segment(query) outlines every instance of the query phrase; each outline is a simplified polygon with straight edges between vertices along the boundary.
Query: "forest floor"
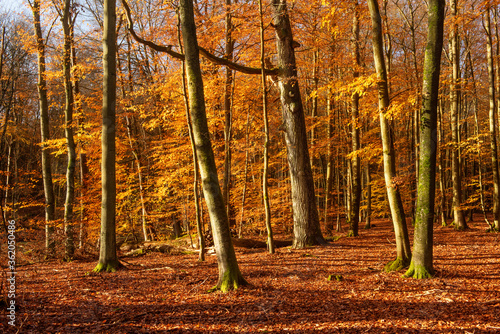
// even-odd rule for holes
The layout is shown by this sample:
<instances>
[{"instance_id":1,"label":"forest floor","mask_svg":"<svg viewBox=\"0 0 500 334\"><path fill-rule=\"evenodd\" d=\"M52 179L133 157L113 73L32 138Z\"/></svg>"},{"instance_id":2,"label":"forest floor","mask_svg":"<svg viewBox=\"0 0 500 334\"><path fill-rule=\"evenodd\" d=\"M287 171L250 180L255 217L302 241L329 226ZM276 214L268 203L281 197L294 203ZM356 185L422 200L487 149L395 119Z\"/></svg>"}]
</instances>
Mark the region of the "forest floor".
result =
<instances>
[{"instance_id":1,"label":"forest floor","mask_svg":"<svg viewBox=\"0 0 500 334\"><path fill-rule=\"evenodd\" d=\"M123 258L126 268L115 273L90 274L97 260L76 260L70 263L55 261L21 265L17 268L16 287L16 302L19 308L16 314L16 328L7 325L5 307L1 311L0 332L41 333L298 333L500 333L500 233L486 233L484 223L472 223L469 231L457 232L450 228L436 226L434 255L437 274L435 278L423 280L402 278L403 271L388 273L380 271L395 255L395 245L389 221L377 220L373 229L361 230L358 238L342 238L325 246L296 251L284 246L271 256L263 249L236 248L240 269L250 285L228 293L208 292L216 283L218 275L215 256L208 256L206 262L198 263L196 253L175 255L153 252L140 256ZM342 275L342 280L327 281L328 275Z\"/></svg>"}]
</instances>

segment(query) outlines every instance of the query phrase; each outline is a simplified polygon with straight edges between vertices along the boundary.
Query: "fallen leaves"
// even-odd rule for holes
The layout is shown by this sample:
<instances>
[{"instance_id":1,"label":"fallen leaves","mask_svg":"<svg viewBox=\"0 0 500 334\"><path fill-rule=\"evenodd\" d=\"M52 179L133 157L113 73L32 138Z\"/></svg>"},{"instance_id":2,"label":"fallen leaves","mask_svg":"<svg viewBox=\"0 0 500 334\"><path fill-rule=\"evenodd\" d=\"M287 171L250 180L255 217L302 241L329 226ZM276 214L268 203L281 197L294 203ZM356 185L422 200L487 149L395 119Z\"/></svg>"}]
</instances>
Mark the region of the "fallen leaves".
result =
<instances>
[{"instance_id":1,"label":"fallen leaves","mask_svg":"<svg viewBox=\"0 0 500 334\"><path fill-rule=\"evenodd\" d=\"M94 267L95 262L49 262L19 267L19 319L25 319L22 332L43 332L100 333L148 333L159 331L178 333L246 333L250 332L343 333L494 333L500 329L500 264L498 235L475 229L464 232L456 232L448 228L436 228L435 266L439 274L435 278L427 280L403 279L402 272L390 273L381 272L382 268L394 255L394 246L385 238L393 238L390 223L377 221L377 227L363 232L359 238L342 238L328 246L296 250L281 247L273 257L263 249L252 250L237 248L237 255L243 275L252 285L229 293L206 293L217 282L217 264L214 256L209 256L205 263L197 263L197 254L177 255L156 252L128 259L127 269L111 274L84 275ZM1 324L3 333L9 329Z\"/></svg>"}]
</instances>

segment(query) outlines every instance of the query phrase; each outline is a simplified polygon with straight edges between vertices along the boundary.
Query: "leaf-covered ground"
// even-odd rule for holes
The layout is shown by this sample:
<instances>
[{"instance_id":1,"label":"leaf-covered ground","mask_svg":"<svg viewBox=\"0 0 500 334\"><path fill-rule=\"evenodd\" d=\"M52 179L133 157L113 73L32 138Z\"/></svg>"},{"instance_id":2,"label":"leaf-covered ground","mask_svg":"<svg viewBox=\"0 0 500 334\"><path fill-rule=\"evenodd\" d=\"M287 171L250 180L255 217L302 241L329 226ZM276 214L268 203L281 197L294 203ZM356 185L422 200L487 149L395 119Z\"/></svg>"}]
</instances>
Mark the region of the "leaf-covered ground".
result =
<instances>
[{"instance_id":1,"label":"leaf-covered ground","mask_svg":"<svg viewBox=\"0 0 500 334\"><path fill-rule=\"evenodd\" d=\"M457 232L450 228L435 227L435 266L438 272L436 278L425 280L403 279L402 272L386 273L380 271L386 263L393 258L395 247L389 221L376 221L373 229L361 231L361 236L356 238L343 237L327 246L298 250L280 247L272 257L263 249L236 248L242 273L251 285L229 293L207 292L217 281L217 264L214 256L208 256L206 263L198 263L196 254L172 255L154 252L142 256L125 258L127 268L113 274L88 275L97 262L76 261L68 263L54 261L18 267L16 301L19 306L14 332L27 333L214 333L314 333L493 333L500 332L500 233L485 233L483 223L472 224L472 229L465 232ZM6 312L3 308L0 331L8 332L13 330L6 323ZM327 281L328 275L341 275L343 280Z\"/></svg>"}]
</instances>

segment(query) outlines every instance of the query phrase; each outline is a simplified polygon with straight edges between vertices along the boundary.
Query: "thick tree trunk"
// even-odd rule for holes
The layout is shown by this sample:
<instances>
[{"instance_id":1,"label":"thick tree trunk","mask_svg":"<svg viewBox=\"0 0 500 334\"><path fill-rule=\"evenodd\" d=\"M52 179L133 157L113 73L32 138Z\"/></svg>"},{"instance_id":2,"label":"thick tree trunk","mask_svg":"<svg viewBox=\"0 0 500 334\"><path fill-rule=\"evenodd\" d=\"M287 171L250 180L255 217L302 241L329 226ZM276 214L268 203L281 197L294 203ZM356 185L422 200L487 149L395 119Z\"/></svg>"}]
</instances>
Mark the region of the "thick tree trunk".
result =
<instances>
[{"instance_id":1,"label":"thick tree trunk","mask_svg":"<svg viewBox=\"0 0 500 334\"><path fill-rule=\"evenodd\" d=\"M461 208L462 193L460 165L459 158L459 128L458 119L460 103L460 57L459 42L457 16L457 0L450 0L450 5L452 17L452 26L450 40L450 57L452 65L452 78L450 88L450 106L451 128L451 138L453 146L451 152L451 167L453 190L453 194L452 203L455 229L464 230L467 226L464 215Z\"/></svg>"},{"instance_id":2,"label":"thick tree trunk","mask_svg":"<svg viewBox=\"0 0 500 334\"><path fill-rule=\"evenodd\" d=\"M66 173L66 192L64 218L66 240L65 243L65 259L69 260L73 257L75 248L74 239L73 223L74 225L73 212L74 192L76 156L76 150L73 132L73 116L74 100L73 87L71 75L71 64L73 33L71 18L71 0L65 0L64 4L62 20L64 35L63 67L65 95L65 135L67 143L68 155L68 161Z\"/></svg>"},{"instance_id":3,"label":"thick tree trunk","mask_svg":"<svg viewBox=\"0 0 500 334\"><path fill-rule=\"evenodd\" d=\"M279 69L279 86L287 152L291 183L294 227L294 235L293 248L303 248L307 246L325 243L320 227L315 195L314 183L309 156L303 106L298 82L294 48L296 44L293 40L291 27L287 11L286 0L271 0L274 27L276 32L277 54Z\"/></svg>"},{"instance_id":4,"label":"thick tree trunk","mask_svg":"<svg viewBox=\"0 0 500 334\"><path fill-rule=\"evenodd\" d=\"M97 265L94 269L94 273L104 271L113 272L117 270L121 265L117 258L116 245L116 229L115 225L116 207L116 174L115 165L116 155L115 136L116 130L115 126L116 112L116 5L115 0L104 0L104 20L103 43L103 89L102 126L102 160L101 169L102 191L101 220L100 249L99 261Z\"/></svg>"},{"instance_id":5,"label":"thick tree trunk","mask_svg":"<svg viewBox=\"0 0 500 334\"><path fill-rule=\"evenodd\" d=\"M428 278L434 274L433 261L433 230L434 210L437 143L437 110L439 87L439 81L441 58L443 42L443 32L445 0L430 0L428 6L428 27L427 44L425 54L422 93L422 99L423 103L420 120L420 163L418 183L418 194L414 235L414 248L412 260L409 268L405 274L406 277L421 278Z\"/></svg>"},{"instance_id":6,"label":"thick tree trunk","mask_svg":"<svg viewBox=\"0 0 500 334\"><path fill-rule=\"evenodd\" d=\"M390 271L402 269L409 264L411 257L410 245L404 210L398 185L395 162L395 155L389 123L386 113L390 103L389 97L387 75L383 53L381 16L380 16L378 4L376 0L369 0L368 2L372 20L373 38L373 50L375 65L379 81L378 85L380 121L383 152L384 174L388 200L394 227L397 253L396 259L386 265L385 270Z\"/></svg>"},{"instance_id":7,"label":"thick tree trunk","mask_svg":"<svg viewBox=\"0 0 500 334\"><path fill-rule=\"evenodd\" d=\"M192 0L180 0L180 17L185 53L185 60L189 97L190 114L193 130L194 139L205 199L210 217L219 270L219 279L215 288L225 292L232 289L237 289L240 285L247 284L240 272L231 238L228 217L225 209L225 205L219 183L214 155L212 149L206 115L203 83L200 66L198 45L197 41Z\"/></svg>"},{"instance_id":8,"label":"thick tree trunk","mask_svg":"<svg viewBox=\"0 0 500 334\"><path fill-rule=\"evenodd\" d=\"M42 175L44 187L45 201L45 219L46 223L45 228L46 249L49 254L53 253L55 245L53 238L54 227L50 224L55 218L55 201L52 178L50 153L45 143L50 139L49 126L49 112L47 94L46 73L45 48L44 39L42 35L40 16L40 0L34 0L32 6L34 24L38 55L38 87L39 103L41 131L42 169Z\"/></svg>"},{"instance_id":9,"label":"thick tree trunk","mask_svg":"<svg viewBox=\"0 0 500 334\"><path fill-rule=\"evenodd\" d=\"M499 191L500 185L498 156L497 137L497 122L495 112L495 77L494 72L495 72L492 48L492 36L490 18L490 8L489 5L486 9L485 18L485 26L487 37L487 52L488 66L489 88L489 121L490 139L492 167L493 185L493 214L494 218L493 225L496 230L500 230L500 196Z\"/></svg>"}]
</instances>

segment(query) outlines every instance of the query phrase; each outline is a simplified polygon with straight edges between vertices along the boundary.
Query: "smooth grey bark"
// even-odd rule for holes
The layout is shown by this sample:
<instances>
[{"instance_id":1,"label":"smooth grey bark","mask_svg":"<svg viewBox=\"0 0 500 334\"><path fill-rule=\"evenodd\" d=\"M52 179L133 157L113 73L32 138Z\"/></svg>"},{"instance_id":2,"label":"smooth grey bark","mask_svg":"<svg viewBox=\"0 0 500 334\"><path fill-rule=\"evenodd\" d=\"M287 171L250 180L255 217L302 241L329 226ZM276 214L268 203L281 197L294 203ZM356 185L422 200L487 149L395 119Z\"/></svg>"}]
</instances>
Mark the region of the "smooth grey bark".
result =
<instances>
[{"instance_id":1,"label":"smooth grey bark","mask_svg":"<svg viewBox=\"0 0 500 334\"><path fill-rule=\"evenodd\" d=\"M55 199L52 178L50 153L45 143L50 139L49 124L49 112L47 95L46 72L45 47L45 42L42 34L40 16L40 0L33 0L33 3L30 2L33 16L38 58L38 89L41 133L42 175L44 187L45 203L45 245L46 249L49 254L53 253L55 245L53 238L54 229L51 224L55 217Z\"/></svg>"},{"instance_id":2,"label":"smooth grey bark","mask_svg":"<svg viewBox=\"0 0 500 334\"><path fill-rule=\"evenodd\" d=\"M299 87L294 48L298 45L294 41L287 9L286 0L271 0L271 5L273 16L272 25L275 29L276 35L277 55L279 71L278 72L280 96L282 108L283 126L285 133L288 163L290 174L293 210L294 232L293 248L302 248L312 245L325 244L320 227L315 195L314 184L308 149L304 111Z\"/></svg>"},{"instance_id":3,"label":"smooth grey bark","mask_svg":"<svg viewBox=\"0 0 500 334\"><path fill-rule=\"evenodd\" d=\"M262 187L265 215L265 223L267 231L267 247L270 254L274 254L275 250L271 222L271 212L268 186L269 168L269 146L270 142L267 100L267 92L266 75L264 70L262 70L261 80L262 92L262 101L264 128L264 148L263 152L264 160L263 164ZM264 32L263 11L262 0L259 0L260 32L260 58L261 68L264 69L265 59L265 43Z\"/></svg>"},{"instance_id":4,"label":"smooth grey bark","mask_svg":"<svg viewBox=\"0 0 500 334\"><path fill-rule=\"evenodd\" d=\"M186 65L184 61L182 64L182 88L185 107L187 126L188 124L188 132L192 151L193 161L193 171L194 175L193 182L193 190L195 205L195 213L196 225L198 240L199 252L198 261L201 262L205 261L206 246L204 232L204 226L201 215L199 188L199 176L198 159L197 157L192 125L190 117L189 99L186 82ZM178 39L181 52L184 52L181 33L180 19L179 17L178 26Z\"/></svg>"},{"instance_id":5,"label":"smooth grey bark","mask_svg":"<svg viewBox=\"0 0 500 334\"><path fill-rule=\"evenodd\" d=\"M495 71L492 47L493 47L492 38L490 12L490 8L488 3L485 15L484 22L487 38L487 57L488 67L489 89L489 122L490 142L492 167L493 189L493 223L494 229L499 230L500 228L500 182L498 156L497 131L497 122L495 112L496 103L495 94Z\"/></svg>"},{"instance_id":6,"label":"smooth grey bark","mask_svg":"<svg viewBox=\"0 0 500 334\"><path fill-rule=\"evenodd\" d=\"M225 205L219 183L214 155L212 149L206 115L203 81L201 71L192 0L180 0L179 9L185 54L185 61L189 98L190 116L203 189L207 208L209 212L217 258L219 273L218 282L214 289L219 289L224 292L232 289L236 289L241 285L246 284L239 269L230 233L228 217L225 209Z\"/></svg>"},{"instance_id":7,"label":"smooth grey bark","mask_svg":"<svg viewBox=\"0 0 500 334\"><path fill-rule=\"evenodd\" d=\"M333 124L333 98L332 94L331 89L328 90L327 105L327 115L328 119L327 126L327 142L328 140L326 159L327 161L325 181L325 197L324 220L324 225L328 234L333 231L333 222L330 223L329 218L329 210L332 205L332 196L331 196L333 180L333 131L334 133Z\"/></svg>"},{"instance_id":8,"label":"smooth grey bark","mask_svg":"<svg viewBox=\"0 0 500 334\"><path fill-rule=\"evenodd\" d=\"M359 110L359 102L360 98L359 93L354 92L351 97L351 125L352 151L353 155L351 159L351 174L352 176L351 201L349 217L349 225L348 236L358 236L359 230L359 215L361 199L361 178L360 159L357 152L360 148L360 132L358 124ZM356 0L354 2L353 14L352 37L351 43L352 49L353 67L354 69L353 78L359 78L360 58L360 53L359 46L360 40L359 29L359 2Z\"/></svg>"},{"instance_id":9,"label":"smooth grey bark","mask_svg":"<svg viewBox=\"0 0 500 334\"><path fill-rule=\"evenodd\" d=\"M400 270L409 264L411 257L411 252L409 238L404 210L398 185L398 181L395 162L395 153L388 118L387 120L386 112L390 105L387 74L383 52L382 31L382 23L377 0L369 0L368 3L372 21L373 47L374 60L379 82L378 83L379 106L381 133L383 152L384 175L388 199L394 228L396 244L396 259L388 263L384 269L388 271Z\"/></svg>"},{"instance_id":10,"label":"smooth grey bark","mask_svg":"<svg viewBox=\"0 0 500 334\"><path fill-rule=\"evenodd\" d=\"M233 71L227 66L225 70L224 104L224 115L225 119L224 134L224 163L223 186L222 193L223 191L223 196L226 206L226 211L229 218L230 216L230 198L231 176L231 162L232 118ZM229 61L233 61L234 43L232 36L233 25L232 24L231 0L225 0L226 9L225 20L225 58Z\"/></svg>"},{"instance_id":11,"label":"smooth grey bark","mask_svg":"<svg viewBox=\"0 0 500 334\"><path fill-rule=\"evenodd\" d=\"M112 272L116 271L121 265L117 258L116 245L116 172L115 168L116 154L115 134L116 134L116 62L116 0L104 0L104 19L103 42L103 95L102 118L102 158L101 169L102 191L101 218L100 248L99 261L97 265L94 269L94 273L103 271Z\"/></svg>"},{"instance_id":12,"label":"smooth grey bark","mask_svg":"<svg viewBox=\"0 0 500 334\"><path fill-rule=\"evenodd\" d=\"M454 220L454 225L456 229L463 230L467 228L465 218L461 208L462 194L461 176L459 156L460 155L459 140L459 123L458 125L460 102L460 59L459 38L457 18L458 20L457 0L450 0L451 15L452 23L450 38L450 56L452 68L452 75L450 87L450 106L451 128L451 140L453 146L451 150L451 168L453 192L452 201L452 205Z\"/></svg>"},{"instance_id":13,"label":"smooth grey bark","mask_svg":"<svg viewBox=\"0 0 500 334\"><path fill-rule=\"evenodd\" d=\"M436 164L437 146L437 112L439 89L439 80L443 39L443 33L445 0L429 0L428 7L428 25L427 42L424 61L422 93L422 108L420 116L420 164L418 182L418 193L414 237L414 249L411 264L404 276L420 279L430 277L434 274L433 261L433 230L434 212Z\"/></svg>"},{"instance_id":14,"label":"smooth grey bark","mask_svg":"<svg viewBox=\"0 0 500 334\"><path fill-rule=\"evenodd\" d=\"M71 27L73 23L71 15L71 0L65 0L62 15L62 22L64 37L63 60L64 85L65 93L65 107L64 111L65 117L65 134L67 145L67 149L66 192L64 216L65 232L65 260L71 260L75 250L73 225L74 227L74 219L73 208L75 192L76 148L73 131L73 122L74 96L71 71L72 59L73 30Z\"/></svg>"}]
</instances>

